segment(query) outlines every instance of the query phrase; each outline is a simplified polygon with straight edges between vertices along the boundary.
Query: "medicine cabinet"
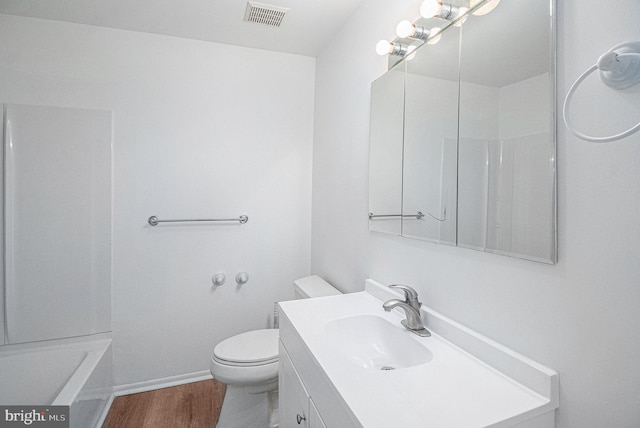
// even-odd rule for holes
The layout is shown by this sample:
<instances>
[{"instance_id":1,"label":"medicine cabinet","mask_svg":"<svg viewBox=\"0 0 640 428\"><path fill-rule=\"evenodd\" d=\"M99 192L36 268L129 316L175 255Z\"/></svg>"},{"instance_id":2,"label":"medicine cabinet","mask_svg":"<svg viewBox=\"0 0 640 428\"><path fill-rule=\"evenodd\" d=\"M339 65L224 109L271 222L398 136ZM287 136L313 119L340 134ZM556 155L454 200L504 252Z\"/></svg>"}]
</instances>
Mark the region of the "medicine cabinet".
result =
<instances>
[{"instance_id":1,"label":"medicine cabinet","mask_svg":"<svg viewBox=\"0 0 640 428\"><path fill-rule=\"evenodd\" d=\"M443 30L438 44L424 44L405 57L372 84L370 141L369 230L548 263L556 263L555 93L554 3L536 0L502 0L491 13L480 16L469 14L461 26L450 25ZM443 26L436 17L421 22L425 27Z\"/></svg>"}]
</instances>

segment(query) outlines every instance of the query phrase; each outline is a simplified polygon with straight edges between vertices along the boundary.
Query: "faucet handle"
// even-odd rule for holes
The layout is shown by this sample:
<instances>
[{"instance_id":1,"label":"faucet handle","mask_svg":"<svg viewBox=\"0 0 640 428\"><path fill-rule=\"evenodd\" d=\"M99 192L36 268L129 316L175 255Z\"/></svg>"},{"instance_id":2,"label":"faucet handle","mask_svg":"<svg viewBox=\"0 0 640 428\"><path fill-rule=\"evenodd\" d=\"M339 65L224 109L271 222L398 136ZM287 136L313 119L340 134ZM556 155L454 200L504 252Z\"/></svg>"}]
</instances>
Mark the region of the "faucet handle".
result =
<instances>
[{"instance_id":1,"label":"faucet handle","mask_svg":"<svg viewBox=\"0 0 640 428\"><path fill-rule=\"evenodd\" d=\"M415 289L409 286L400 284L393 284L388 286L391 288L396 288L402 290L404 293L406 302L415 308L420 310L422 303L418 301L418 295Z\"/></svg>"}]
</instances>

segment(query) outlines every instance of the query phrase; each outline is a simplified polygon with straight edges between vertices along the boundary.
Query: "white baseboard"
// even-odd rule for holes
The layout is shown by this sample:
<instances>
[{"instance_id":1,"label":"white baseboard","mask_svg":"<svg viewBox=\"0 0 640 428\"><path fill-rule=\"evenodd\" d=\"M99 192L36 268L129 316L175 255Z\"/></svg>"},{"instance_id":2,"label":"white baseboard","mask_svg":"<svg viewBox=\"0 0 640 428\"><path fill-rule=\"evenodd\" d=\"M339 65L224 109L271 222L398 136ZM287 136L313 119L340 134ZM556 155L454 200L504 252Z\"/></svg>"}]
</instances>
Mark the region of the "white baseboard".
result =
<instances>
[{"instance_id":1,"label":"white baseboard","mask_svg":"<svg viewBox=\"0 0 640 428\"><path fill-rule=\"evenodd\" d=\"M203 371L180 375L140 382L129 384L114 386L114 396L120 396L143 392L170 387L195 382L213 378L209 370Z\"/></svg>"}]
</instances>

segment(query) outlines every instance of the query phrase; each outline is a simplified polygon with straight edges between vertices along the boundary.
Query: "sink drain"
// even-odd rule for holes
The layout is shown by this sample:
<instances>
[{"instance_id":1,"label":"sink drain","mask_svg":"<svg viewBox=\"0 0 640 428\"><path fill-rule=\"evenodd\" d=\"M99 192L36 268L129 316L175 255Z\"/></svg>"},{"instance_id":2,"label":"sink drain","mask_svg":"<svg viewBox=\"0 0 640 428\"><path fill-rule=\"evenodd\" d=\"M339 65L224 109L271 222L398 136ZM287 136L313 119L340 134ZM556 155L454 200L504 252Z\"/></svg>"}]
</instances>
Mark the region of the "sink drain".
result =
<instances>
[{"instance_id":1,"label":"sink drain","mask_svg":"<svg viewBox=\"0 0 640 428\"><path fill-rule=\"evenodd\" d=\"M395 370L395 368L391 366L384 366L380 368L380 370L385 371Z\"/></svg>"}]
</instances>

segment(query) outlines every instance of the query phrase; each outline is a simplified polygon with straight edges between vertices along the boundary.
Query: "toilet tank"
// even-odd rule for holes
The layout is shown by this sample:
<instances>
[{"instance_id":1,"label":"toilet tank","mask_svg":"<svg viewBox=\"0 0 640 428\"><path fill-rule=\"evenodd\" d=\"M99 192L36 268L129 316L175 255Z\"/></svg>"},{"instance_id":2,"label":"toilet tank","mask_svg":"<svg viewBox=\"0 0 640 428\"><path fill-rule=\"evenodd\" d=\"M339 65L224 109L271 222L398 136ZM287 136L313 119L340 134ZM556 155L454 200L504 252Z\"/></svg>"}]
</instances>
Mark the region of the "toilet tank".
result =
<instances>
[{"instance_id":1,"label":"toilet tank","mask_svg":"<svg viewBox=\"0 0 640 428\"><path fill-rule=\"evenodd\" d=\"M306 277L294 280L294 291L296 299L300 299L336 295L340 295L342 293L320 277L316 275Z\"/></svg>"}]
</instances>

